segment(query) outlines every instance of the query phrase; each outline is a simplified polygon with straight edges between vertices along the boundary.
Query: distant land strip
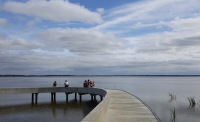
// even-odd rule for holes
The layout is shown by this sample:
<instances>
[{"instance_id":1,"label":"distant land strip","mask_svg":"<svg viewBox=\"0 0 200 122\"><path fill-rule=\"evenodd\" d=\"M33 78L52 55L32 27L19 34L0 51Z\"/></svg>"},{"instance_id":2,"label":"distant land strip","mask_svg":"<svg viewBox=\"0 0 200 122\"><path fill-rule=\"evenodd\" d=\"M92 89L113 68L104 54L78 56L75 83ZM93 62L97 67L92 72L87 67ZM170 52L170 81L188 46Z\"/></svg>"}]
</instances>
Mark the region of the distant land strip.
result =
<instances>
[{"instance_id":1,"label":"distant land strip","mask_svg":"<svg viewBox=\"0 0 200 122\"><path fill-rule=\"evenodd\" d=\"M150 76L148 77L160 76L167 77L165 76L178 77L193 77L198 76L196 77L200 76L200 75L0 75L0 77L67 77L74 76L79 77L86 76L91 77L100 76L105 77L108 76L108 77L112 76L110 77L115 76L123 76L121 77L126 76Z\"/></svg>"}]
</instances>

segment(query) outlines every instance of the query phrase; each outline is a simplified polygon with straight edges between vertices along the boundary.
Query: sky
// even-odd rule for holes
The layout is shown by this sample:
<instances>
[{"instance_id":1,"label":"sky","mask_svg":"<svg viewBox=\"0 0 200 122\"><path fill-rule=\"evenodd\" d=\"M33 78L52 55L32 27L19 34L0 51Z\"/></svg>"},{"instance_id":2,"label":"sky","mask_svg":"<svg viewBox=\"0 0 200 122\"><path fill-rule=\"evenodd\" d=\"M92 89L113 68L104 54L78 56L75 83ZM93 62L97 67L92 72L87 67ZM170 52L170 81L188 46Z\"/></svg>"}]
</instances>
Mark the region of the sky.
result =
<instances>
[{"instance_id":1,"label":"sky","mask_svg":"<svg viewBox=\"0 0 200 122\"><path fill-rule=\"evenodd\" d=\"M199 0L0 0L0 75L200 75L200 4Z\"/></svg>"}]
</instances>

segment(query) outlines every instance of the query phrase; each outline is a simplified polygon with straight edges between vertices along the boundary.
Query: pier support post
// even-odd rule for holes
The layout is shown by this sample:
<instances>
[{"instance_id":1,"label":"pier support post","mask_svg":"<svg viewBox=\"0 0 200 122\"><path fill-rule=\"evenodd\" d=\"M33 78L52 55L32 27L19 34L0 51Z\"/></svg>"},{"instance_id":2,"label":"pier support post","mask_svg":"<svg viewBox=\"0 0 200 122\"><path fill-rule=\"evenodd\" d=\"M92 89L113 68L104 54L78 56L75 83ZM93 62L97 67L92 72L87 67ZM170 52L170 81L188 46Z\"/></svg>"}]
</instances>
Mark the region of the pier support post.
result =
<instances>
[{"instance_id":1,"label":"pier support post","mask_svg":"<svg viewBox=\"0 0 200 122\"><path fill-rule=\"evenodd\" d=\"M96 95L94 95L94 99L96 102L97 98L96 100Z\"/></svg>"},{"instance_id":2,"label":"pier support post","mask_svg":"<svg viewBox=\"0 0 200 122\"><path fill-rule=\"evenodd\" d=\"M79 97L81 103L82 101L82 94L79 94Z\"/></svg>"},{"instance_id":3,"label":"pier support post","mask_svg":"<svg viewBox=\"0 0 200 122\"><path fill-rule=\"evenodd\" d=\"M94 95L93 94L89 94L91 95L91 101L95 100L94 99Z\"/></svg>"},{"instance_id":4,"label":"pier support post","mask_svg":"<svg viewBox=\"0 0 200 122\"><path fill-rule=\"evenodd\" d=\"M103 96L100 95L100 100L102 101L103 100Z\"/></svg>"},{"instance_id":5,"label":"pier support post","mask_svg":"<svg viewBox=\"0 0 200 122\"><path fill-rule=\"evenodd\" d=\"M35 93L35 102L37 105L38 97L38 93Z\"/></svg>"},{"instance_id":6,"label":"pier support post","mask_svg":"<svg viewBox=\"0 0 200 122\"><path fill-rule=\"evenodd\" d=\"M36 104L37 106L38 97L38 93L32 93L32 105Z\"/></svg>"},{"instance_id":7,"label":"pier support post","mask_svg":"<svg viewBox=\"0 0 200 122\"><path fill-rule=\"evenodd\" d=\"M56 103L56 93L51 93L51 103Z\"/></svg>"},{"instance_id":8,"label":"pier support post","mask_svg":"<svg viewBox=\"0 0 200 122\"><path fill-rule=\"evenodd\" d=\"M77 93L75 93L75 101L77 101Z\"/></svg>"},{"instance_id":9,"label":"pier support post","mask_svg":"<svg viewBox=\"0 0 200 122\"><path fill-rule=\"evenodd\" d=\"M65 92L66 96L66 103L68 103L68 96L69 94Z\"/></svg>"},{"instance_id":10,"label":"pier support post","mask_svg":"<svg viewBox=\"0 0 200 122\"><path fill-rule=\"evenodd\" d=\"M34 105L34 93L32 93L32 105Z\"/></svg>"}]
</instances>

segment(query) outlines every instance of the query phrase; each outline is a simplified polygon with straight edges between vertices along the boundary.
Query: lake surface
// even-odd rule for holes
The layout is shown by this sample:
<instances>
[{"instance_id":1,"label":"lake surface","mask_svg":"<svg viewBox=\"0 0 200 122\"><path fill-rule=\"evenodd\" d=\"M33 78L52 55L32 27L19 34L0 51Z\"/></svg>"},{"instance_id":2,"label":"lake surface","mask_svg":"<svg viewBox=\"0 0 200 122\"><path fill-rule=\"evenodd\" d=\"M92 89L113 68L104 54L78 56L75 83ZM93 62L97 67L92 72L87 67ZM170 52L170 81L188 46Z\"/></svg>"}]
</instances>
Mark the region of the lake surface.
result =
<instances>
[{"instance_id":1,"label":"lake surface","mask_svg":"<svg viewBox=\"0 0 200 122\"><path fill-rule=\"evenodd\" d=\"M200 122L200 88L199 90L200 82L200 77L190 77L160 76L75 76L68 76L64 77L0 77L0 88L27 87L52 87L53 81L57 81L58 87L62 87L65 80L68 80L71 87L82 87L83 81L89 79L96 82L96 86L94 87L112 89L117 89L124 90L141 98L148 106L152 108L159 118L164 122L169 122L173 121L172 112L175 109L176 114L175 119L176 122ZM74 95L69 95L69 102L67 105L65 102L65 93L57 93L57 105L51 105L50 94L45 93L41 93L38 97L38 106L31 106L31 94L20 94L4 95L0 95L0 120L3 122L9 121L10 122L14 122L39 121L37 122L47 121L52 122L57 121L62 122L66 121L70 122L77 122L82 120L99 102L100 98L97 97L97 103L91 103L89 95L84 95L82 99L84 101L81 103L78 101L74 101ZM188 97L194 97L197 104L194 106L190 106L188 99ZM172 100L169 95L169 93L177 97Z\"/></svg>"}]
</instances>

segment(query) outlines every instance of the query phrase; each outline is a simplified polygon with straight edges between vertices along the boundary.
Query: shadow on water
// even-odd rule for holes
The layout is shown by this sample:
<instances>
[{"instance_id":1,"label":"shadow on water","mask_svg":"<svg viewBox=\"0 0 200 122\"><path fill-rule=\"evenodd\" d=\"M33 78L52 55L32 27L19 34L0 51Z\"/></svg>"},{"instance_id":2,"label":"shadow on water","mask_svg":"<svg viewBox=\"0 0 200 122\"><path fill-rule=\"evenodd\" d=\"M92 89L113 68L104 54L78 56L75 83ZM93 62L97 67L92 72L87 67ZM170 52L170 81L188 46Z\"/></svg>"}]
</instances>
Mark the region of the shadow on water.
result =
<instances>
[{"instance_id":1,"label":"shadow on water","mask_svg":"<svg viewBox=\"0 0 200 122\"><path fill-rule=\"evenodd\" d=\"M21 105L3 106L0 107L0 120L4 122L6 121L13 122L27 122L27 121L31 122L35 121L40 122L44 121L53 122L57 121L62 122L66 121L71 122L77 122L82 120L99 102L97 101L83 101L81 102L73 100L74 101L69 101L68 103L64 102L57 102L56 104L42 103L37 105L25 104Z\"/></svg>"}]
</instances>

